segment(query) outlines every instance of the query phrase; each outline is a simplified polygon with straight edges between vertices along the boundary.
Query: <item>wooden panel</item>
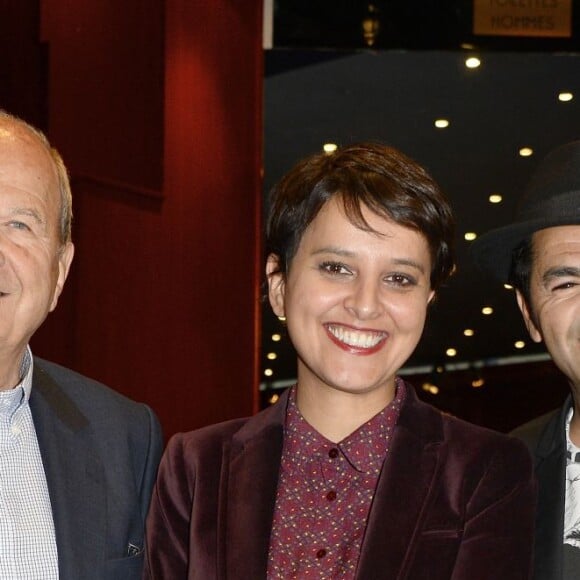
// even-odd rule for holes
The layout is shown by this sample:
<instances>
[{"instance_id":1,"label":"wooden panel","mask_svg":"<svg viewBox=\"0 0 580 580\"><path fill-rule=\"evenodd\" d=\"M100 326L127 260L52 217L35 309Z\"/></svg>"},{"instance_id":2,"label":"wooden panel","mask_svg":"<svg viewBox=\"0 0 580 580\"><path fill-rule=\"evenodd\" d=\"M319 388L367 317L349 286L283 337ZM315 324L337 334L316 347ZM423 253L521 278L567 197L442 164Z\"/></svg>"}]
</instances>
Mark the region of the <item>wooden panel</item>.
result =
<instances>
[{"instance_id":1,"label":"wooden panel","mask_svg":"<svg viewBox=\"0 0 580 580\"><path fill-rule=\"evenodd\" d=\"M47 65L47 55L46 48L39 40L39 0L21 0L17 1L5 0L0 2L0 107L24 119L42 129L46 129L47 121L47 85L46 81Z\"/></svg>"},{"instance_id":2,"label":"wooden panel","mask_svg":"<svg viewBox=\"0 0 580 580\"><path fill-rule=\"evenodd\" d=\"M50 45L50 74L51 132L58 136L60 150L74 173L155 191L160 194L162 188L163 156L164 3L160 0L81 0L73 2L64 0L41 0L42 14L41 36ZM55 120L53 113L56 108L67 112L63 117Z\"/></svg>"},{"instance_id":3,"label":"wooden panel","mask_svg":"<svg viewBox=\"0 0 580 580\"><path fill-rule=\"evenodd\" d=\"M60 0L44 0L44 35L50 42L50 126L52 139L62 150L74 174L92 177L75 181L75 240L77 251L70 282L74 291L64 297L74 310L73 351L61 352L58 359L132 397L150 403L161 417L166 434L253 412L257 406L257 353L259 322L261 159L262 56L261 49L261 2L169 0L161 19L159 2L85 0L79 4ZM166 36L163 115L145 114L158 108L156 83L146 76L146 62L156 62L155 55L141 56L143 32L165 20ZM159 165L164 171L164 184L159 197L147 193L159 186ZM141 142L163 133L163 141L158 148ZM161 117L163 130L155 128ZM158 79L155 65L151 77Z\"/></svg>"}]
</instances>

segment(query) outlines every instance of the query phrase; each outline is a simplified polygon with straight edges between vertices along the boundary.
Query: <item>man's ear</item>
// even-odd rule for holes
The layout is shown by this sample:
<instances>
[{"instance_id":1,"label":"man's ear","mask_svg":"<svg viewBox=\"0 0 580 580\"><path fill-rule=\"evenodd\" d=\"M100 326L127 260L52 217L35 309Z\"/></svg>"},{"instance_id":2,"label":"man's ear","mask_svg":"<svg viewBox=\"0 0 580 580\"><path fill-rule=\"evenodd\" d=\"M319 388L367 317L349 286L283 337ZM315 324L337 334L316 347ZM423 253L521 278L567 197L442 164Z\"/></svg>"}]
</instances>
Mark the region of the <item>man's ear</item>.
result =
<instances>
[{"instance_id":1,"label":"man's ear","mask_svg":"<svg viewBox=\"0 0 580 580\"><path fill-rule=\"evenodd\" d=\"M266 266L266 277L268 285L268 291L269 301L273 311L276 316L281 317L285 316L284 300L285 290L285 276L284 272L280 271L280 258L275 254L270 254L267 259Z\"/></svg>"},{"instance_id":2,"label":"man's ear","mask_svg":"<svg viewBox=\"0 0 580 580\"><path fill-rule=\"evenodd\" d=\"M53 311L56 307L58 300L62 291L69 272L74 255L74 247L72 242L68 242L59 250L58 265L58 275L49 311Z\"/></svg>"},{"instance_id":3,"label":"man's ear","mask_svg":"<svg viewBox=\"0 0 580 580\"><path fill-rule=\"evenodd\" d=\"M540 331L537 327L532 315L529 307L520 291L516 289L516 298L518 306L521 312L526 326L530 336L534 342L538 343L542 342L543 339Z\"/></svg>"}]
</instances>

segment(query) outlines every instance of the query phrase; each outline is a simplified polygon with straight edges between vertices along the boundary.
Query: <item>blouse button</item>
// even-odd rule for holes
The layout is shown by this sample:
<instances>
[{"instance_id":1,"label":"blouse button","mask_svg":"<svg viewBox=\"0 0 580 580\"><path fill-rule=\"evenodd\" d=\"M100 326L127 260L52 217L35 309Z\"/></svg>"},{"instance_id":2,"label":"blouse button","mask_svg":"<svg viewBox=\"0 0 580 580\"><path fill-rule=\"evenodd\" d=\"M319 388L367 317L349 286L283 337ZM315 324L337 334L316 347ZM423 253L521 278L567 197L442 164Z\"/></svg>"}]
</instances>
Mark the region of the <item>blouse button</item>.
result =
<instances>
[{"instance_id":1,"label":"blouse button","mask_svg":"<svg viewBox=\"0 0 580 580\"><path fill-rule=\"evenodd\" d=\"M324 549L321 549L317 551L316 556L319 559L323 558L326 554L328 552Z\"/></svg>"},{"instance_id":2,"label":"blouse button","mask_svg":"<svg viewBox=\"0 0 580 580\"><path fill-rule=\"evenodd\" d=\"M338 457L338 450L335 448L331 448L328 453L329 457L333 459L337 457Z\"/></svg>"},{"instance_id":3,"label":"blouse button","mask_svg":"<svg viewBox=\"0 0 580 580\"><path fill-rule=\"evenodd\" d=\"M332 490L327 493L326 497L328 501L333 501L336 499L337 495L336 491Z\"/></svg>"}]
</instances>

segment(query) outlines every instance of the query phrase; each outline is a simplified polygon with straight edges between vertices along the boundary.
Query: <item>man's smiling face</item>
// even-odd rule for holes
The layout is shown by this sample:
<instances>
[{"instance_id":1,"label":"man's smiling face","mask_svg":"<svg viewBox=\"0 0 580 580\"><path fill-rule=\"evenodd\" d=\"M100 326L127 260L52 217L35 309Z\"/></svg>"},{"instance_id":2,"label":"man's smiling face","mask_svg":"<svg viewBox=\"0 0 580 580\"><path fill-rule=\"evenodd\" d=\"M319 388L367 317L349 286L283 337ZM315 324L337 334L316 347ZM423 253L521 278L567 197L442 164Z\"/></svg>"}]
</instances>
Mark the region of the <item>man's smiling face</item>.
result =
<instances>
[{"instance_id":1,"label":"man's smiling face","mask_svg":"<svg viewBox=\"0 0 580 580\"><path fill-rule=\"evenodd\" d=\"M50 311L54 309L64 284L73 254L73 246L69 243L62 245L59 238L59 220L61 204L57 172L49 152L35 135L11 120L1 120L0 125L0 355L19 354Z\"/></svg>"},{"instance_id":2,"label":"man's smiling face","mask_svg":"<svg viewBox=\"0 0 580 580\"><path fill-rule=\"evenodd\" d=\"M556 364L574 386L580 387L580 225L571 225L547 228L534 233L532 240L533 256L530 283L530 291L531 313L518 293L518 301L532 339L537 342L543 341Z\"/></svg>"}]
</instances>

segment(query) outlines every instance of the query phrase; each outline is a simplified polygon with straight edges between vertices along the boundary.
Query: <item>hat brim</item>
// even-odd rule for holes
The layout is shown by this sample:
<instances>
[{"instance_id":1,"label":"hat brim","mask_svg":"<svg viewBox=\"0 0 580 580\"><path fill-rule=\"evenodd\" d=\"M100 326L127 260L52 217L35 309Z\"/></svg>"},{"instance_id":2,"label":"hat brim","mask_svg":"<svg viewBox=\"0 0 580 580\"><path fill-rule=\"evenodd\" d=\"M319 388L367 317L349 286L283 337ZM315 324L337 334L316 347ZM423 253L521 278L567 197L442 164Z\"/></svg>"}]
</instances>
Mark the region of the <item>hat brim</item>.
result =
<instances>
[{"instance_id":1,"label":"hat brim","mask_svg":"<svg viewBox=\"0 0 580 580\"><path fill-rule=\"evenodd\" d=\"M471 247L471 253L476 264L482 269L492 274L495 278L504 283L509 281L509 275L513 250L530 235L542 229L566 225L580 225L580 214L576 217L571 219L570 216L554 217L547 219L538 219L514 223L488 232L475 240Z\"/></svg>"}]
</instances>

